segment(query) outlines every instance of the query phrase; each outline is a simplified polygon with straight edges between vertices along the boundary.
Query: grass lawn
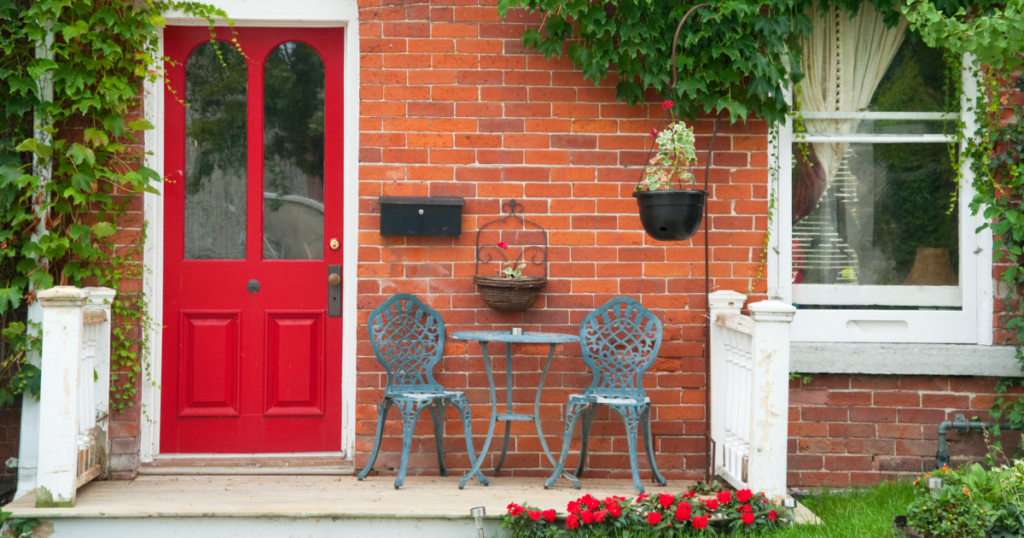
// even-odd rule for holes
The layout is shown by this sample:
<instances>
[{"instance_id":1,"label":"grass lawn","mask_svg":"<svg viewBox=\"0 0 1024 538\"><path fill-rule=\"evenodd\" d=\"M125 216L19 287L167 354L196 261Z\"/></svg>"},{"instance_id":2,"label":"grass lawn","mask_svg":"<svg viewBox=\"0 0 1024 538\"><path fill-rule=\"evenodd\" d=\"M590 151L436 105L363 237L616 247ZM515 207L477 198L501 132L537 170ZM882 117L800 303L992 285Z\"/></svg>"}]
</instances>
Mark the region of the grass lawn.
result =
<instances>
[{"instance_id":1,"label":"grass lawn","mask_svg":"<svg viewBox=\"0 0 1024 538\"><path fill-rule=\"evenodd\" d=\"M823 521L821 525L797 525L783 532L765 533L773 538L891 538L896 535L892 526L892 518L897 515L904 515L914 496L910 482L885 482L875 486L845 491L820 491L804 498L800 501Z\"/></svg>"}]
</instances>

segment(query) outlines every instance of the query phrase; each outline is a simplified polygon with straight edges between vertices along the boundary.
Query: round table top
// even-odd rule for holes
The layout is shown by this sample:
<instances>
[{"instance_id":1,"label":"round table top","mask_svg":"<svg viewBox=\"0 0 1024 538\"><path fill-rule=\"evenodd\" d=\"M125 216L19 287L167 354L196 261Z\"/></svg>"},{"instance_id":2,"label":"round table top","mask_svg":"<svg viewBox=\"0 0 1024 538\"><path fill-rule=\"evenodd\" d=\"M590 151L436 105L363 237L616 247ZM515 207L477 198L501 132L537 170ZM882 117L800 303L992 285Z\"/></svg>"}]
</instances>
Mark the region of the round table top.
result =
<instances>
[{"instance_id":1,"label":"round table top","mask_svg":"<svg viewBox=\"0 0 1024 538\"><path fill-rule=\"evenodd\" d=\"M504 331L462 331L456 332L450 335L453 339L484 342L540 343L548 343L552 344L578 342L580 336L557 333L527 332L520 335L514 335L506 330Z\"/></svg>"}]
</instances>

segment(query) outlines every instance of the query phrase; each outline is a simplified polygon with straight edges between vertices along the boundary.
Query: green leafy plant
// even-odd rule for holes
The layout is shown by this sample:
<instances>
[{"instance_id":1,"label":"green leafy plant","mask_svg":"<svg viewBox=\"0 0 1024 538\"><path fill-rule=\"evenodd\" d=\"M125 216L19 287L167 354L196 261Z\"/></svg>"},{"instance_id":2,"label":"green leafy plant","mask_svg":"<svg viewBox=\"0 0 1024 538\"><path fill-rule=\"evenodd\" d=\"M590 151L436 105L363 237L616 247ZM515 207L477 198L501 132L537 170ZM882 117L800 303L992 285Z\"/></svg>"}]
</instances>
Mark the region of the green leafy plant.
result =
<instances>
[{"instance_id":1,"label":"green leafy plant","mask_svg":"<svg viewBox=\"0 0 1024 538\"><path fill-rule=\"evenodd\" d=\"M636 191L646 191L669 190L673 188L673 180L680 182L695 183L694 175L687 169L696 163L695 140L693 129L681 121L671 123L666 129L659 132L652 129L652 137L656 137L658 148L655 154L649 161L645 169L643 178L636 187ZM666 101L664 107L672 106L671 101Z\"/></svg>"},{"instance_id":2,"label":"green leafy plant","mask_svg":"<svg viewBox=\"0 0 1024 538\"><path fill-rule=\"evenodd\" d=\"M1024 487L1024 461L1017 461L1013 465L986 470L980 464L966 465L956 469L944 467L926 475L914 483L916 494L915 500L908 509L908 524L928 537L1015 537L1024 536L1024 516L1021 512L1020 493ZM934 490L928 488L928 477L942 479L942 486Z\"/></svg>"},{"instance_id":3,"label":"green leafy plant","mask_svg":"<svg viewBox=\"0 0 1024 538\"><path fill-rule=\"evenodd\" d=\"M145 165L139 146L143 132L154 127L139 115L139 97L144 81L156 82L160 76L159 29L164 22L161 12L174 8L208 19L212 29L214 17L227 17L223 11L197 2L110 0L0 0L0 139L0 313L6 349L0 347L5 386L0 391L0 403L8 405L38 377L26 360L25 304L35 301L35 291L58 285L105 285L120 291L112 307L118 323L112 344L112 406L118 411L136 400L137 377L146 351L149 322L144 294L124 284L142 278L142 265L136 261L145 240L145 227L124 222L132 205L145 192L157 193L158 173Z\"/></svg>"}]
</instances>

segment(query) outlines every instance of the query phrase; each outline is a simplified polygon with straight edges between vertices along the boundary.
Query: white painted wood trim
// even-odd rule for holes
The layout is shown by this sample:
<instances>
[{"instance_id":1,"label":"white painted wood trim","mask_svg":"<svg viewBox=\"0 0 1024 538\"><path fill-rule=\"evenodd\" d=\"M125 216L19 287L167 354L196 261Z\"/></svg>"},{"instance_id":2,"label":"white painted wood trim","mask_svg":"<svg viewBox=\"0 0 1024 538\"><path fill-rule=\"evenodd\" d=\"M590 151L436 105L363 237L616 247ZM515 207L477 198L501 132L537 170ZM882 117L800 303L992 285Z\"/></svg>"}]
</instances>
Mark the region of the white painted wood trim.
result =
<instances>
[{"instance_id":1,"label":"white painted wood trim","mask_svg":"<svg viewBox=\"0 0 1024 538\"><path fill-rule=\"evenodd\" d=\"M845 305L868 306L905 306L910 305L928 307L958 307L962 305L963 297L959 286L909 286L800 284L794 284L793 289L793 302L802 305Z\"/></svg>"},{"instance_id":2,"label":"white painted wood trim","mask_svg":"<svg viewBox=\"0 0 1024 538\"><path fill-rule=\"evenodd\" d=\"M809 111L799 114L805 119L857 119L880 120L951 120L958 119L960 115L956 113L930 112L886 112L874 111L852 112L813 112Z\"/></svg>"},{"instance_id":3,"label":"white painted wood trim","mask_svg":"<svg viewBox=\"0 0 1024 538\"><path fill-rule=\"evenodd\" d=\"M975 234L975 248L971 251L976 255L977 287L977 313L978 345L993 345L994 315L993 242L992 230L987 228ZM961 102L966 133L974 133L977 127L977 119L970 106L978 97L978 79L972 75L970 68L973 61L973 55L968 54L963 57L963 94ZM976 191L971 184L974 178L971 173L972 159L965 159L963 164L964 170L964 182L969 189L962 190L960 195L961 211L967 214L967 202L972 199ZM981 206L976 215L968 217L968 229L972 231L985 224L984 212L986 206ZM962 152L966 150L967 142L963 141L960 148Z\"/></svg>"},{"instance_id":4,"label":"white painted wood trim","mask_svg":"<svg viewBox=\"0 0 1024 538\"><path fill-rule=\"evenodd\" d=\"M344 195L343 276L342 422L341 451L345 458L353 458L355 445L355 419L357 308L358 215L359 65L358 5L356 0L211 0L212 4L224 10L237 26L288 27L345 27L343 166ZM149 225L145 253L146 278L144 284L149 300L149 312L155 328L150 336L151 351L147 367L150 373L143 384L142 398L143 404L141 460L147 463L159 454L159 394L162 346L159 334L162 328L163 268L163 197L146 193L145 217ZM165 177L163 162L163 81L156 84L146 84L145 115L156 127L146 135L146 148L153 153L148 160L150 167ZM168 11L164 16L169 25L207 25L206 21L178 11ZM162 53L163 37L161 33L160 44Z\"/></svg>"},{"instance_id":5,"label":"white painted wood trim","mask_svg":"<svg viewBox=\"0 0 1024 538\"><path fill-rule=\"evenodd\" d=\"M845 134L839 133L835 134L829 133L800 133L800 141L809 143L816 142L834 143L838 142L855 143L946 143L954 140L955 136L940 134L871 134L861 133Z\"/></svg>"}]
</instances>

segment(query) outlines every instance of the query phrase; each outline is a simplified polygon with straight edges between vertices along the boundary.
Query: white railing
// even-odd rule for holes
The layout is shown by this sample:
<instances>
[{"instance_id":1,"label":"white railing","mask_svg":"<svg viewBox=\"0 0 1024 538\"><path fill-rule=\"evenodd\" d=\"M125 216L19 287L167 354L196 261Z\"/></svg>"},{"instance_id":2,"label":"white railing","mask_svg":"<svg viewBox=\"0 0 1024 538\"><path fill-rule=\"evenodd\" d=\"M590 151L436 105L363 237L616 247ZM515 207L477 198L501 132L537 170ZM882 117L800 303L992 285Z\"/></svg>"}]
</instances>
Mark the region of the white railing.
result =
<instances>
[{"instance_id":1,"label":"white railing","mask_svg":"<svg viewBox=\"0 0 1024 538\"><path fill-rule=\"evenodd\" d=\"M77 488L101 475L106 457L106 428L109 400L111 303L116 293L108 288L90 288L56 287L37 294L43 311L42 334L40 409L38 454L36 480L36 507L74 506Z\"/></svg>"},{"instance_id":2,"label":"white railing","mask_svg":"<svg viewBox=\"0 0 1024 538\"><path fill-rule=\"evenodd\" d=\"M789 327L795 313L794 307L776 300L763 301L749 305L751 317L740 315L746 296L732 291L721 291L710 294L711 403L710 426L714 443L715 473L738 489L748 488L777 500L786 494L788 418L788 383L790 350Z\"/></svg>"}]
</instances>

